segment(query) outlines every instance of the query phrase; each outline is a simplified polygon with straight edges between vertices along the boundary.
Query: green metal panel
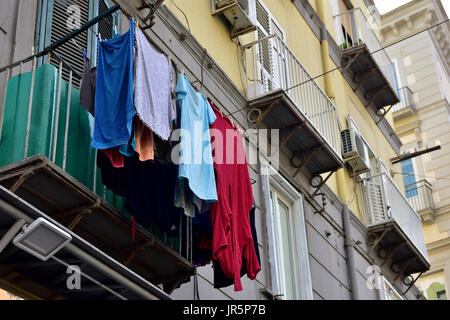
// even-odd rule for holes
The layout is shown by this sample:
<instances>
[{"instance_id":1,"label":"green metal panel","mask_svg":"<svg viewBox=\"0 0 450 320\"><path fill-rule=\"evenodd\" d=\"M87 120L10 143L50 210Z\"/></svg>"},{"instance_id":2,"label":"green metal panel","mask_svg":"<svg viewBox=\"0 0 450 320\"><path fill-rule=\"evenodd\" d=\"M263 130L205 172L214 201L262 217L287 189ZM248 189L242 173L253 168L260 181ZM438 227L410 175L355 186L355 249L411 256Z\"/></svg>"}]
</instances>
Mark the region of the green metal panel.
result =
<instances>
[{"instance_id":1,"label":"green metal panel","mask_svg":"<svg viewBox=\"0 0 450 320\"><path fill-rule=\"evenodd\" d=\"M66 172L93 191L95 164L95 150L90 147L91 137L89 123L89 114L79 105L79 90L72 87L70 97L68 97L69 85L64 79L61 84L61 94L59 110L59 118L58 129L54 128L58 83L58 70L52 65L46 64L37 68L36 73L30 127L29 148L27 158L40 153L52 160L53 136L57 133L57 144L55 162L59 167L63 167L63 160L66 120L67 103L70 98L70 110L67 149ZM28 109L31 81L31 72L18 75L9 80L6 101L4 122L0 147L0 167L19 161L24 159ZM105 189L101 181L101 176L99 168L95 180L95 190L97 194L126 215L130 216L125 207L125 199L109 190ZM165 242L178 252L179 243L178 238L170 238L164 239L164 233L156 226L151 226L150 230L153 234Z\"/></svg>"},{"instance_id":2,"label":"green metal panel","mask_svg":"<svg viewBox=\"0 0 450 320\"><path fill-rule=\"evenodd\" d=\"M35 80L30 129L28 157L38 154L43 155L51 159L53 136L57 132L58 136L57 141L56 164L62 168L63 160L66 113L66 109L68 98L68 83L62 80L58 130L54 129L54 121L56 106L56 96L58 77L58 70L53 66L47 64L37 68ZM24 159L27 120L28 116L28 108L31 80L31 72L18 75L9 80L6 101L2 140L0 146L0 166L6 165ZM89 187L92 187L93 167L93 162L89 161L94 151L89 146L91 141L88 116L86 112L79 104L79 91L72 87L70 99L70 111L66 171L76 179Z\"/></svg>"}]
</instances>

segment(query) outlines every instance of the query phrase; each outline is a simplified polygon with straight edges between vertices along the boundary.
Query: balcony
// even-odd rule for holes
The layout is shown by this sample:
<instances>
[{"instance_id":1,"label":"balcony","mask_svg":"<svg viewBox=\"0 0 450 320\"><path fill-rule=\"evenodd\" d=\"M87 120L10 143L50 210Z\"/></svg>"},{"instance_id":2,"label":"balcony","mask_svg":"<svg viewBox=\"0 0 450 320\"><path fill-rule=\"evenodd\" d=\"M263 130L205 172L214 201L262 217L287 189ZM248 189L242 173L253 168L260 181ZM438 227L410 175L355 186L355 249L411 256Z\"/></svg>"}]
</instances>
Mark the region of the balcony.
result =
<instances>
[{"instance_id":1,"label":"balcony","mask_svg":"<svg viewBox=\"0 0 450 320\"><path fill-rule=\"evenodd\" d=\"M399 101L396 90L393 65L372 27L362 12L360 8L356 8L338 15L334 16L336 35L335 41L342 50L342 62L344 75L347 71L356 85L353 89L355 92L361 89L364 93L364 97L368 100L366 107L373 103L378 110L387 106L396 105Z\"/></svg>"},{"instance_id":2,"label":"balcony","mask_svg":"<svg viewBox=\"0 0 450 320\"><path fill-rule=\"evenodd\" d=\"M408 201L417 213L422 217L424 221L428 221L432 220L434 213L434 204L431 185L427 180L422 180L410 185L405 186L406 193L406 197Z\"/></svg>"},{"instance_id":3,"label":"balcony","mask_svg":"<svg viewBox=\"0 0 450 320\"><path fill-rule=\"evenodd\" d=\"M410 88L406 86L399 89L398 92L400 100L400 102L393 106L392 109L394 120L399 120L407 117L414 114L416 110L416 108L413 99L413 92L409 89Z\"/></svg>"},{"instance_id":4,"label":"balcony","mask_svg":"<svg viewBox=\"0 0 450 320\"><path fill-rule=\"evenodd\" d=\"M365 212L365 220L369 233L368 242L372 249L377 249L379 257L386 262L390 261L392 270L396 272L400 276L406 277L412 274L426 272L429 268L429 264L422 226L422 220L413 207L403 195L388 175L383 173L364 178L360 181L362 192L362 196Z\"/></svg>"},{"instance_id":5,"label":"balcony","mask_svg":"<svg viewBox=\"0 0 450 320\"><path fill-rule=\"evenodd\" d=\"M147 227L137 224L134 242L132 238L132 220L125 208L125 202L123 198L109 190L102 184L100 172L96 167L97 153L90 147L91 133L90 115L79 105L79 90L74 79L80 75L61 60L57 60L57 67L49 64L38 65L36 56L22 63L7 67L0 75L0 86L4 93L0 102L0 186L5 188L25 204L46 215L74 233L107 258L153 285L168 284L167 292L171 292L182 281L194 273L194 268L189 260L191 249L188 233L189 222L182 218L180 237L170 237L155 226ZM0 255L0 265L52 291L57 295L70 299L76 297L76 292L61 288L60 284L54 288L43 279L49 278L52 269L21 252L14 251L14 247L9 246ZM0 207L0 231L7 227L2 224L3 213ZM60 58L52 52L52 61ZM63 73L68 75L68 82L63 79Z\"/></svg>"},{"instance_id":6,"label":"balcony","mask_svg":"<svg viewBox=\"0 0 450 320\"><path fill-rule=\"evenodd\" d=\"M271 35L246 45L244 50L249 108L248 119L255 127L260 126L270 129L280 129L280 149L284 147L292 154L291 164L299 170L306 167L313 176L328 172L333 172L343 166L337 108L313 79L286 43L278 35Z\"/></svg>"}]
</instances>

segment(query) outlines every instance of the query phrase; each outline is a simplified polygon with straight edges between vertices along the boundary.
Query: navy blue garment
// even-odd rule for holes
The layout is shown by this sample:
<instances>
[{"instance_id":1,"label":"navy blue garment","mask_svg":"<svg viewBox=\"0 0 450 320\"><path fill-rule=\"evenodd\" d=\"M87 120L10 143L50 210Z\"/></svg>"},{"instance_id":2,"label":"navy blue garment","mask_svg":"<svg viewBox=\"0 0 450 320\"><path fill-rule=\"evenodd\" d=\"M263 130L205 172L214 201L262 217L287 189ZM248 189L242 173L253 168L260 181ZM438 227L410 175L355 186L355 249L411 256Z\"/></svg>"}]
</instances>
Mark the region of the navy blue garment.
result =
<instances>
[{"instance_id":1,"label":"navy blue garment","mask_svg":"<svg viewBox=\"0 0 450 320\"><path fill-rule=\"evenodd\" d=\"M98 41L98 57L97 74L95 98L95 120L93 140L91 146L97 149L106 149L119 146L129 142L132 132L132 120L135 113L133 98L133 59L134 37L134 22L130 18L130 28L128 32L120 36L107 41Z\"/></svg>"},{"instance_id":2,"label":"navy blue garment","mask_svg":"<svg viewBox=\"0 0 450 320\"><path fill-rule=\"evenodd\" d=\"M112 165L110 160L107 155L100 151L97 151L97 164L101 171L102 184L106 186L110 190L123 197L127 197L129 188L128 183L128 179L127 168L116 168Z\"/></svg>"},{"instance_id":3,"label":"navy blue garment","mask_svg":"<svg viewBox=\"0 0 450 320\"><path fill-rule=\"evenodd\" d=\"M219 260L213 260L214 276L214 288L222 288L227 287L234 284L234 280L227 277L224 273L221 267ZM250 211L250 224L253 241L255 248L256 255L259 263L261 265L260 255L255 224L255 204ZM242 260L243 260L240 273L241 277L247 273L246 260L243 256Z\"/></svg>"},{"instance_id":4,"label":"navy blue garment","mask_svg":"<svg viewBox=\"0 0 450 320\"><path fill-rule=\"evenodd\" d=\"M183 209L175 207L174 203L175 187L177 181L178 171L178 167L172 163L168 164L163 164L157 160L151 161L140 161L137 155L130 157L125 157L125 168L127 169L128 181L128 193L126 207L135 218L137 222L143 225L149 225L156 224L171 237L178 236L180 219Z\"/></svg>"}]
</instances>

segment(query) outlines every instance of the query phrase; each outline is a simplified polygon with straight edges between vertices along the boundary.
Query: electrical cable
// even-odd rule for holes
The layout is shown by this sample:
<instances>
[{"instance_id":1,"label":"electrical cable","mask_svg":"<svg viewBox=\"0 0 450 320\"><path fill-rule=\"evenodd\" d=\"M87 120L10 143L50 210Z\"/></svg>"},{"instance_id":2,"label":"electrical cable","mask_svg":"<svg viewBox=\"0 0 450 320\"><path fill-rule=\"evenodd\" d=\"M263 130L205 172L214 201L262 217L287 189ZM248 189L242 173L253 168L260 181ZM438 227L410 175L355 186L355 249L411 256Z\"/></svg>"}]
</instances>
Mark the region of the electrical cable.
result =
<instances>
[{"instance_id":1,"label":"electrical cable","mask_svg":"<svg viewBox=\"0 0 450 320\"><path fill-rule=\"evenodd\" d=\"M182 9L172 0L170 0L173 5L182 13L186 21L189 32L191 32L189 21L186 15Z\"/></svg>"}]
</instances>

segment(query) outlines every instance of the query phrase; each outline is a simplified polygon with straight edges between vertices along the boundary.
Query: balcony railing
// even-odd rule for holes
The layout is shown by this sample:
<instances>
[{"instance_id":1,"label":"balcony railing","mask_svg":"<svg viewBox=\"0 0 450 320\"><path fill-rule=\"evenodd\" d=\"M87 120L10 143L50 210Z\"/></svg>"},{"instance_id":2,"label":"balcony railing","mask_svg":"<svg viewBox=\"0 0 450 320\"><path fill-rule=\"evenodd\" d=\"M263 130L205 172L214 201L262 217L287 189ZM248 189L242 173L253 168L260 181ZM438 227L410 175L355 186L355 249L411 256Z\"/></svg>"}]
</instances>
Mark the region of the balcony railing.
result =
<instances>
[{"instance_id":1,"label":"balcony railing","mask_svg":"<svg viewBox=\"0 0 450 320\"><path fill-rule=\"evenodd\" d=\"M409 87L405 86L406 87L403 87L398 90L398 94L400 101L400 102L392 107L392 112L397 112L404 109L409 108L410 108L415 111L415 105L413 101L413 94Z\"/></svg>"},{"instance_id":2,"label":"balcony railing","mask_svg":"<svg viewBox=\"0 0 450 320\"><path fill-rule=\"evenodd\" d=\"M365 44L383 74L393 90L396 89L393 65L374 30L360 8L356 8L335 16L334 17L336 33L336 41L342 50L344 50L360 45Z\"/></svg>"},{"instance_id":3,"label":"balcony railing","mask_svg":"<svg viewBox=\"0 0 450 320\"><path fill-rule=\"evenodd\" d=\"M390 221L394 220L426 260L428 258L422 225L422 220L414 208L397 187L387 174L383 173L361 179L361 182L364 206L366 215L365 218L368 227L375 226Z\"/></svg>"},{"instance_id":4,"label":"balcony railing","mask_svg":"<svg viewBox=\"0 0 450 320\"><path fill-rule=\"evenodd\" d=\"M311 76L293 52L281 38L277 35L272 35L250 43L244 47L245 53L245 62L247 77L247 93L250 100L259 97L281 90L285 90L286 94L299 110L335 152L339 157L341 154L341 144L337 110L334 104Z\"/></svg>"},{"instance_id":5,"label":"balcony railing","mask_svg":"<svg viewBox=\"0 0 450 320\"><path fill-rule=\"evenodd\" d=\"M406 193L406 197L409 202L416 212L420 213L425 210L434 210L434 203L432 195L432 190L431 185L427 180L422 180L410 185L405 186Z\"/></svg>"},{"instance_id":6,"label":"balcony railing","mask_svg":"<svg viewBox=\"0 0 450 320\"><path fill-rule=\"evenodd\" d=\"M57 66L49 64L38 65L39 58L25 60L19 64L13 64L0 70L0 138L0 167L4 168L12 164L18 163L33 156L41 155L45 157L95 194L103 199L126 216L126 212L124 199L105 187L102 182L100 169L97 169L97 152L90 147L92 123L90 116L81 106L79 102L80 95L78 86L82 76L54 52L50 52L52 59L46 56L47 61L56 62ZM190 249L184 247L190 246L189 240L185 234L178 237L170 237L156 226L152 226L146 229L183 257L188 257ZM68 75L68 81L64 81L64 75Z\"/></svg>"}]
</instances>

